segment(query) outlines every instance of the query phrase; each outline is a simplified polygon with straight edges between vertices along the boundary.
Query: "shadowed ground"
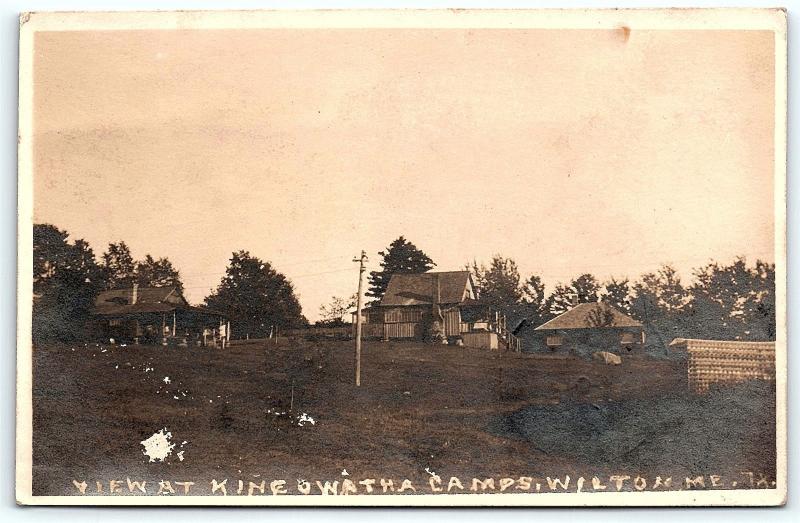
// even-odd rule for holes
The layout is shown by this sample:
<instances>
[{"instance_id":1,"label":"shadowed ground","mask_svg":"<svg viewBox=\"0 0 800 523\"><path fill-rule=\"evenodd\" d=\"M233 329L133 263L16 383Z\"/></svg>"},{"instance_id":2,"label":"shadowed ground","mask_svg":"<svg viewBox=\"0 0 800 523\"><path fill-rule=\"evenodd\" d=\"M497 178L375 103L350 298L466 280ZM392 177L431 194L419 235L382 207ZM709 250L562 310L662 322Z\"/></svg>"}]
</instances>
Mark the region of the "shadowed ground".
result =
<instances>
[{"instance_id":1,"label":"shadowed ground","mask_svg":"<svg viewBox=\"0 0 800 523\"><path fill-rule=\"evenodd\" d=\"M210 479L227 480L231 491L238 479L255 482L285 479L290 493L296 493L296 481L393 478L396 486L408 477L421 493L428 493L429 471L439 474L446 486L451 476L461 477L466 485L473 478L582 476L641 475L651 481L656 476L716 475L745 482L741 472L763 473L774 480L775 454L775 395L771 386L752 384L698 398L686 393L686 370L682 363L632 354L617 367L566 356L517 354L403 343L365 343L361 389L353 387L353 342L282 341L278 344L254 344L226 349L179 349L148 346L60 345L34 348L34 495L77 494L72 479L89 483L88 493L95 493L94 481L119 480L139 480L195 481L192 493L208 495ZM175 449L165 462L149 462L140 442L164 427L171 432ZM304 413L315 422L297 422Z\"/></svg>"}]
</instances>

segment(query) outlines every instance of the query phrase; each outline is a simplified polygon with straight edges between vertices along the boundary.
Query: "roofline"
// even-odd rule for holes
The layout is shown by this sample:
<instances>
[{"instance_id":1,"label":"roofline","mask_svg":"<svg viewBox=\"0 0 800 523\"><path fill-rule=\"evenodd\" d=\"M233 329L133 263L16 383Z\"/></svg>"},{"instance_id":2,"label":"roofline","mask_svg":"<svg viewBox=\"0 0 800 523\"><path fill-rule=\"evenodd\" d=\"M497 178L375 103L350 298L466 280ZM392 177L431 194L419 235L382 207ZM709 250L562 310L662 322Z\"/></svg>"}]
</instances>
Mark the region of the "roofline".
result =
<instances>
[{"instance_id":1,"label":"roofline","mask_svg":"<svg viewBox=\"0 0 800 523\"><path fill-rule=\"evenodd\" d=\"M153 314L170 312L176 310L186 310L181 308L175 307L163 310L151 311L129 311L107 312L100 312L92 311L89 315L96 316L116 316L128 314Z\"/></svg>"},{"instance_id":2,"label":"roofline","mask_svg":"<svg viewBox=\"0 0 800 523\"><path fill-rule=\"evenodd\" d=\"M167 309L155 311L128 311L106 312L91 311L91 316L116 316L128 314L153 314L170 312L175 311L188 311L212 315L228 318L227 315L218 311L190 305L187 307L183 307L175 305ZM137 306L134 304L126 306L132 307Z\"/></svg>"},{"instance_id":3,"label":"roofline","mask_svg":"<svg viewBox=\"0 0 800 523\"><path fill-rule=\"evenodd\" d=\"M417 272L413 273L407 272L396 272L392 273L392 276L397 275L407 275L430 274L434 274L457 273L471 273L467 270L454 270L452 271L435 271Z\"/></svg>"},{"instance_id":4,"label":"roofline","mask_svg":"<svg viewBox=\"0 0 800 523\"><path fill-rule=\"evenodd\" d=\"M177 286L173 285L167 286L139 286L136 288L140 291L142 290L153 289L171 289L171 293L177 291ZM110 289L104 289L98 293L101 294L107 292L124 291L133 289L132 285L131 287L125 287Z\"/></svg>"},{"instance_id":5,"label":"roofline","mask_svg":"<svg viewBox=\"0 0 800 523\"><path fill-rule=\"evenodd\" d=\"M642 328L645 326L639 322L637 325L618 325L598 326L570 327L546 327L547 323L553 320L551 320L546 323L534 329L536 331L542 331L549 330L551 331L562 330L566 331L571 330L601 329L614 329L637 328Z\"/></svg>"},{"instance_id":6,"label":"roofline","mask_svg":"<svg viewBox=\"0 0 800 523\"><path fill-rule=\"evenodd\" d=\"M598 328L629 328L644 327L643 323L631 317L607 303L603 304L608 307L609 307L620 314L630 319L636 323L636 325L630 325L624 326L620 325L598 326L570 327L569 328L547 327L547 325L564 315L569 313L578 307L585 304L581 303L560 314L534 329L535 331L542 330L576 330ZM594 304L604 303L603 302L599 301ZM591 305L591 302L584 302Z\"/></svg>"}]
</instances>

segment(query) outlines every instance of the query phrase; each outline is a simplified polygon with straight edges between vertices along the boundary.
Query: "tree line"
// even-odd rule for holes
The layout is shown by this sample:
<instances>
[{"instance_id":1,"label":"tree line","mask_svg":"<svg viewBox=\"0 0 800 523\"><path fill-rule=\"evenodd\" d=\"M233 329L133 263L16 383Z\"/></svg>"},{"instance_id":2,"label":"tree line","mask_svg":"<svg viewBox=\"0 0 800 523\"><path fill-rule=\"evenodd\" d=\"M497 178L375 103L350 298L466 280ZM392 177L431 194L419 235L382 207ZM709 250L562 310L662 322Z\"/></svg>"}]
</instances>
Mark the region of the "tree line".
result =
<instances>
[{"instance_id":1,"label":"tree line","mask_svg":"<svg viewBox=\"0 0 800 523\"><path fill-rule=\"evenodd\" d=\"M179 272L168 258L146 254L142 260L134 260L129 248L124 241L110 243L98 260L89 244L83 239L70 240L68 232L50 224L35 224L33 228L33 341L74 341L91 337L91 313L97 295L104 290L127 289L136 284L142 287L174 287L183 293L184 286ZM202 306L224 314L230 319L233 332L244 336L265 337L274 329L283 329L307 324L292 284L287 277L274 269L270 263L250 255L247 251L237 251L232 254L224 275L215 289L205 298Z\"/></svg>"},{"instance_id":2,"label":"tree line","mask_svg":"<svg viewBox=\"0 0 800 523\"><path fill-rule=\"evenodd\" d=\"M775 265L758 260L750 266L743 257L726 264L711 262L694 270L692 282L684 283L673 266L665 265L634 280L627 278L600 280L589 272L557 285L548 294L540 275L522 276L514 260L496 254L488 264L469 263L464 266L472 275L480 301L506 315L512 327L524 321L535 327L566 311L575 303L605 302L643 322L651 343L665 344L677 337L720 339L775 340ZM67 232L49 224L35 224L33 230L34 339L67 341L85 338L95 298L102 290L128 288L137 283L143 287L173 286L183 291L180 273L168 258L148 255L136 261L124 241L110 243L98 260L89 244L81 238L71 241ZM226 315L236 336L265 337L278 330L308 325L291 281L267 262L241 250L233 253L220 281L204 300L203 306ZM435 261L401 235L380 253L380 268L370 273L367 295L374 305L383 296L392 274L427 272L436 267ZM321 324L345 324L354 307L355 296L334 299L320 308Z\"/></svg>"},{"instance_id":3,"label":"tree line","mask_svg":"<svg viewBox=\"0 0 800 523\"><path fill-rule=\"evenodd\" d=\"M667 264L634 280L627 278L612 278L602 281L590 273L581 274L567 282L559 283L547 294L541 275L522 276L515 261L497 254L488 264L469 263L464 266L472 275L481 302L505 314L511 327L524 321L535 327L570 309L576 303L591 303L602 300L643 323L650 343L663 346L676 337L720 339L775 340L775 265L758 260L750 266L742 256L727 264L712 262L692 270L693 280L685 284L673 266ZM380 253L380 269L370 273L368 296L376 303L382 297L392 274L427 272L436 266L432 259L408 240L401 236ZM341 321L345 312L352 309L353 301L334 298L330 305L323 306L320 311L324 321Z\"/></svg>"}]
</instances>

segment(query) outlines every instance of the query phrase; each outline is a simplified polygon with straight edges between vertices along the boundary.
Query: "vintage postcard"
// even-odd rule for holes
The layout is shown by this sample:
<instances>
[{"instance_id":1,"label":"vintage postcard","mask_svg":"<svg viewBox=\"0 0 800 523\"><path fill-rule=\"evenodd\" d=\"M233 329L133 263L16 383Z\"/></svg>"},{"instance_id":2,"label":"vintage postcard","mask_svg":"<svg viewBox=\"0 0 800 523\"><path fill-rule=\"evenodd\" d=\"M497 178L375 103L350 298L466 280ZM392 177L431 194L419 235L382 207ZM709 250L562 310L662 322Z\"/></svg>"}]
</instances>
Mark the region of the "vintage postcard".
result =
<instances>
[{"instance_id":1,"label":"vintage postcard","mask_svg":"<svg viewBox=\"0 0 800 523\"><path fill-rule=\"evenodd\" d=\"M695 10L301 11L86 13L27 13L20 16L17 499L22 504L139 505L615 505L781 505L786 498L786 12L778 9Z\"/></svg>"}]
</instances>

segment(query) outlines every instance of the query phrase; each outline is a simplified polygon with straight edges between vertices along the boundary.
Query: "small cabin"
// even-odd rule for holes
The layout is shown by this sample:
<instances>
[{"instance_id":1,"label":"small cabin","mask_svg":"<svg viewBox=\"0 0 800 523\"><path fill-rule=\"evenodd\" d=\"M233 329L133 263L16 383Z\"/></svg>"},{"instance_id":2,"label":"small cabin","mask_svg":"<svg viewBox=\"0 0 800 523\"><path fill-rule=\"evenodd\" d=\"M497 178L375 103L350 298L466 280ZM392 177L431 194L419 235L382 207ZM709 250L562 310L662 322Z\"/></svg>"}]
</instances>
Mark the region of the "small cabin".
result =
<instances>
[{"instance_id":1,"label":"small cabin","mask_svg":"<svg viewBox=\"0 0 800 523\"><path fill-rule=\"evenodd\" d=\"M645 341L645 335L642 323L623 313L614 307L604 302L579 304L567 311L534 329L534 350L556 352L586 348L590 350L618 352L623 351L627 352L643 346Z\"/></svg>"}]
</instances>

